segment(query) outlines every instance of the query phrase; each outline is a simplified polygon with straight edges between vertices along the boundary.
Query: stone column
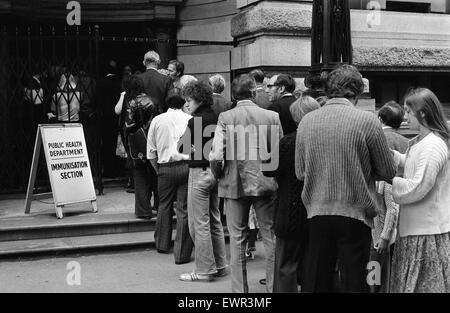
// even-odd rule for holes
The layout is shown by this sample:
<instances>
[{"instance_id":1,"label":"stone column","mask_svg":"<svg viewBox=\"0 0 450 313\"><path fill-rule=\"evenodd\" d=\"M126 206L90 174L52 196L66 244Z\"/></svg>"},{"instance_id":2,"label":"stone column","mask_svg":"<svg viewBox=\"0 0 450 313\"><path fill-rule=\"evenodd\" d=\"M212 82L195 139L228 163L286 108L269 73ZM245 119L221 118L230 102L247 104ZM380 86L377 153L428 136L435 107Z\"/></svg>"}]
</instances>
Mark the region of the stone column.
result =
<instances>
[{"instance_id":1,"label":"stone column","mask_svg":"<svg viewBox=\"0 0 450 313\"><path fill-rule=\"evenodd\" d=\"M265 70L269 75L279 72L289 73L295 77L305 77L311 64L311 43L312 1L286 0L278 1L237 0L237 6L241 11L231 21L231 32L238 45L233 49L231 58L233 71L237 74L259 67Z\"/></svg>"}]
</instances>

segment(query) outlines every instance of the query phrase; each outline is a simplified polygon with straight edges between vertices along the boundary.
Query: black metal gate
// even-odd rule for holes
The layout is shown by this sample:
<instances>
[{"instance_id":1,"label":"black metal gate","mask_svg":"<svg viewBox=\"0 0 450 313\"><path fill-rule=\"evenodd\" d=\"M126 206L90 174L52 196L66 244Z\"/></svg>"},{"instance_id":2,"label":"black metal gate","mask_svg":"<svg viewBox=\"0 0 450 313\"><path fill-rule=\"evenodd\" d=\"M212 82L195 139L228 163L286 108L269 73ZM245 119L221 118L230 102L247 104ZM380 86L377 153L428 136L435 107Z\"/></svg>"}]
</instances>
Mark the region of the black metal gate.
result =
<instances>
[{"instance_id":1,"label":"black metal gate","mask_svg":"<svg viewBox=\"0 0 450 313\"><path fill-rule=\"evenodd\" d=\"M96 85L102 77L103 64L111 57L117 56L136 64L141 64L144 53L150 50L170 51L163 63L176 56L176 43L204 45L233 45L233 42L216 42L181 40L163 40L146 37L101 35L101 29L98 25L69 26L62 24L54 24L28 23L28 25L0 25L0 194L21 193L26 191L37 127L38 123L49 123L48 112L54 111L55 102L63 97L56 91L61 89L61 80L68 87L73 80L75 85L71 97L75 97L80 104L79 120L83 125L96 187L102 189L102 164L100 131L98 128L101 121L99 106L96 100ZM41 155L36 185L45 189L49 187L47 171L43 157ZM67 113L68 122L73 121L69 109ZM62 100L70 102L70 98Z\"/></svg>"},{"instance_id":2,"label":"black metal gate","mask_svg":"<svg viewBox=\"0 0 450 313\"><path fill-rule=\"evenodd\" d=\"M51 110L57 87L63 76L76 79L75 94L77 98L83 95L83 102L80 107L87 108L94 105L95 93L95 82L98 77L98 46L99 30L88 27L84 29L78 28L60 27L40 25L26 26L2 26L0 57L0 105L1 117L0 121L2 138L0 146L1 151L0 158L0 193L8 193L23 192L27 185L37 127L38 123L49 123L49 118L48 114ZM45 162L40 162L39 167L37 185L48 186ZM98 172L97 151L88 151L92 156L94 172Z\"/></svg>"}]
</instances>

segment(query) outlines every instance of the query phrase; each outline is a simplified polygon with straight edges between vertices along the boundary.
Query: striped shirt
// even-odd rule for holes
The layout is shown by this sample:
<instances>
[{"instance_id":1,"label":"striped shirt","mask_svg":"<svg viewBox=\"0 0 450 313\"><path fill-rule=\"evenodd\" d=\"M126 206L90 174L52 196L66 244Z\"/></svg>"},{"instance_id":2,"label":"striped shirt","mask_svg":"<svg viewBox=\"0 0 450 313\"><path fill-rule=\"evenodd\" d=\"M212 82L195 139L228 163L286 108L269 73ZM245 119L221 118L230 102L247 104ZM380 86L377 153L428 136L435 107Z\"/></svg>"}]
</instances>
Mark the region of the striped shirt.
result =
<instances>
[{"instance_id":1,"label":"striped shirt","mask_svg":"<svg viewBox=\"0 0 450 313\"><path fill-rule=\"evenodd\" d=\"M308 213L308 219L315 216L332 215L343 216L359 220L368 226L373 228L373 218L376 214L375 181L392 179L395 175L396 170L393 158L386 141L381 125L374 114L357 109L349 100L341 98L335 98L327 101L324 107L307 114L300 123L297 131L295 164L297 177L304 180L302 198Z\"/></svg>"}]
</instances>

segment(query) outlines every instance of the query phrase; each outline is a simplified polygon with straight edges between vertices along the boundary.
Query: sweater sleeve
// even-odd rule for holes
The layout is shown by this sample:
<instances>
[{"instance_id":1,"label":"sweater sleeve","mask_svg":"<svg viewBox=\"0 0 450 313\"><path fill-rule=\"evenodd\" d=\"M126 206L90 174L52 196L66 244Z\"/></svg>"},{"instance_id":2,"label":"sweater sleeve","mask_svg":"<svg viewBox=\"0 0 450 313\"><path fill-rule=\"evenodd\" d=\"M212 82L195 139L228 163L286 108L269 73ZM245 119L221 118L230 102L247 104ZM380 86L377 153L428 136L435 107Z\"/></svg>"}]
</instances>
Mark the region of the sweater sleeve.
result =
<instances>
[{"instance_id":1,"label":"sweater sleeve","mask_svg":"<svg viewBox=\"0 0 450 313\"><path fill-rule=\"evenodd\" d=\"M391 242L393 232L397 226L398 217L399 213L399 206L394 201L392 194L392 185L385 183L384 186L384 199L386 207L386 213L385 217L384 226L380 236L380 238Z\"/></svg>"},{"instance_id":2,"label":"sweater sleeve","mask_svg":"<svg viewBox=\"0 0 450 313\"><path fill-rule=\"evenodd\" d=\"M440 171L447 161L448 155L448 149L445 143L441 139L441 142L430 142L429 145L422 149L416 154L410 156L415 164L415 170L412 177L405 178L395 177L393 181L393 194L395 202L402 204L407 204L419 201L425 197L435 184L436 178Z\"/></svg>"},{"instance_id":3,"label":"sweater sleeve","mask_svg":"<svg viewBox=\"0 0 450 313\"><path fill-rule=\"evenodd\" d=\"M394 161L393 154L389 148L381 126L378 121L374 121L376 122L369 136L368 145L372 166L374 173L375 179L384 181L392 179L396 173L396 167Z\"/></svg>"}]
</instances>

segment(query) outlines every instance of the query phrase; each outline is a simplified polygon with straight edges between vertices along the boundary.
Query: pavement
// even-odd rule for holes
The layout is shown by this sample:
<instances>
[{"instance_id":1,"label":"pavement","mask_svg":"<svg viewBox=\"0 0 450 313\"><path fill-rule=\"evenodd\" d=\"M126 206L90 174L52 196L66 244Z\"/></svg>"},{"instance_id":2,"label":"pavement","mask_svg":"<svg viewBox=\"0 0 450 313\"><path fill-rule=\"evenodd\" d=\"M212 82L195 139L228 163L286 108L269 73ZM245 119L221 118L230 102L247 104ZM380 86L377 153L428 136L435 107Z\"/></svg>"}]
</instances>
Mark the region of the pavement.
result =
<instances>
[{"instance_id":1,"label":"pavement","mask_svg":"<svg viewBox=\"0 0 450 313\"><path fill-rule=\"evenodd\" d=\"M153 249L141 249L99 253L76 254L47 258L30 258L5 261L0 260L0 293L113 293L231 293L231 286L230 275L216 279L211 282L183 282L178 279L180 274L192 271L195 265L193 260L189 263L181 265L175 265L172 254L159 254ZM248 262L247 267L249 289L250 293L265 293L265 287L258 282L265 277L265 271L264 250L262 242L257 242L257 251L255 259ZM71 285L67 282L75 281L73 261L78 262L80 271L80 285ZM227 245L228 257L229 261L229 246Z\"/></svg>"},{"instance_id":2,"label":"pavement","mask_svg":"<svg viewBox=\"0 0 450 313\"><path fill-rule=\"evenodd\" d=\"M0 259L0 293L9 292L68 292L125 292L174 293L227 293L231 291L230 276L215 279L213 282L182 282L177 278L180 274L190 272L195 268L194 260L187 264L175 265L172 254L158 254L154 248L147 246L138 248L134 247L125 249L119 246L106 250L62 251L58 254L50 254L43 256L23 256ZM134 220L134 194L126 193L122 186L111 186L104 189L105 195L97 197L98 213L92 213L90 203L69 205L64 208L65 217L61 220L57 220L52 199L33 200L30 215L24 213L25 199L0 199L0 228L17 227L27 228L39 226L52 227L61 227L82 222L90 222L95 223L99 221L116 223L118 219ZM249 288L252 293L265 293L265 287L258 282L265 277L264 246L258 241L256 258L247 263ZM80 264L80 285L69 285L66 278L71 273L68 265L72 260ZM132 240L142 236L149 236L142 232L118 234L123 240ZM65 244L76 237L55 238ZM87 244L93 244L86 235ZM227 243L227 252L229 261L229 247ZM92 236L100 240L102 236Z\"/></svg>"}]
</instances>

